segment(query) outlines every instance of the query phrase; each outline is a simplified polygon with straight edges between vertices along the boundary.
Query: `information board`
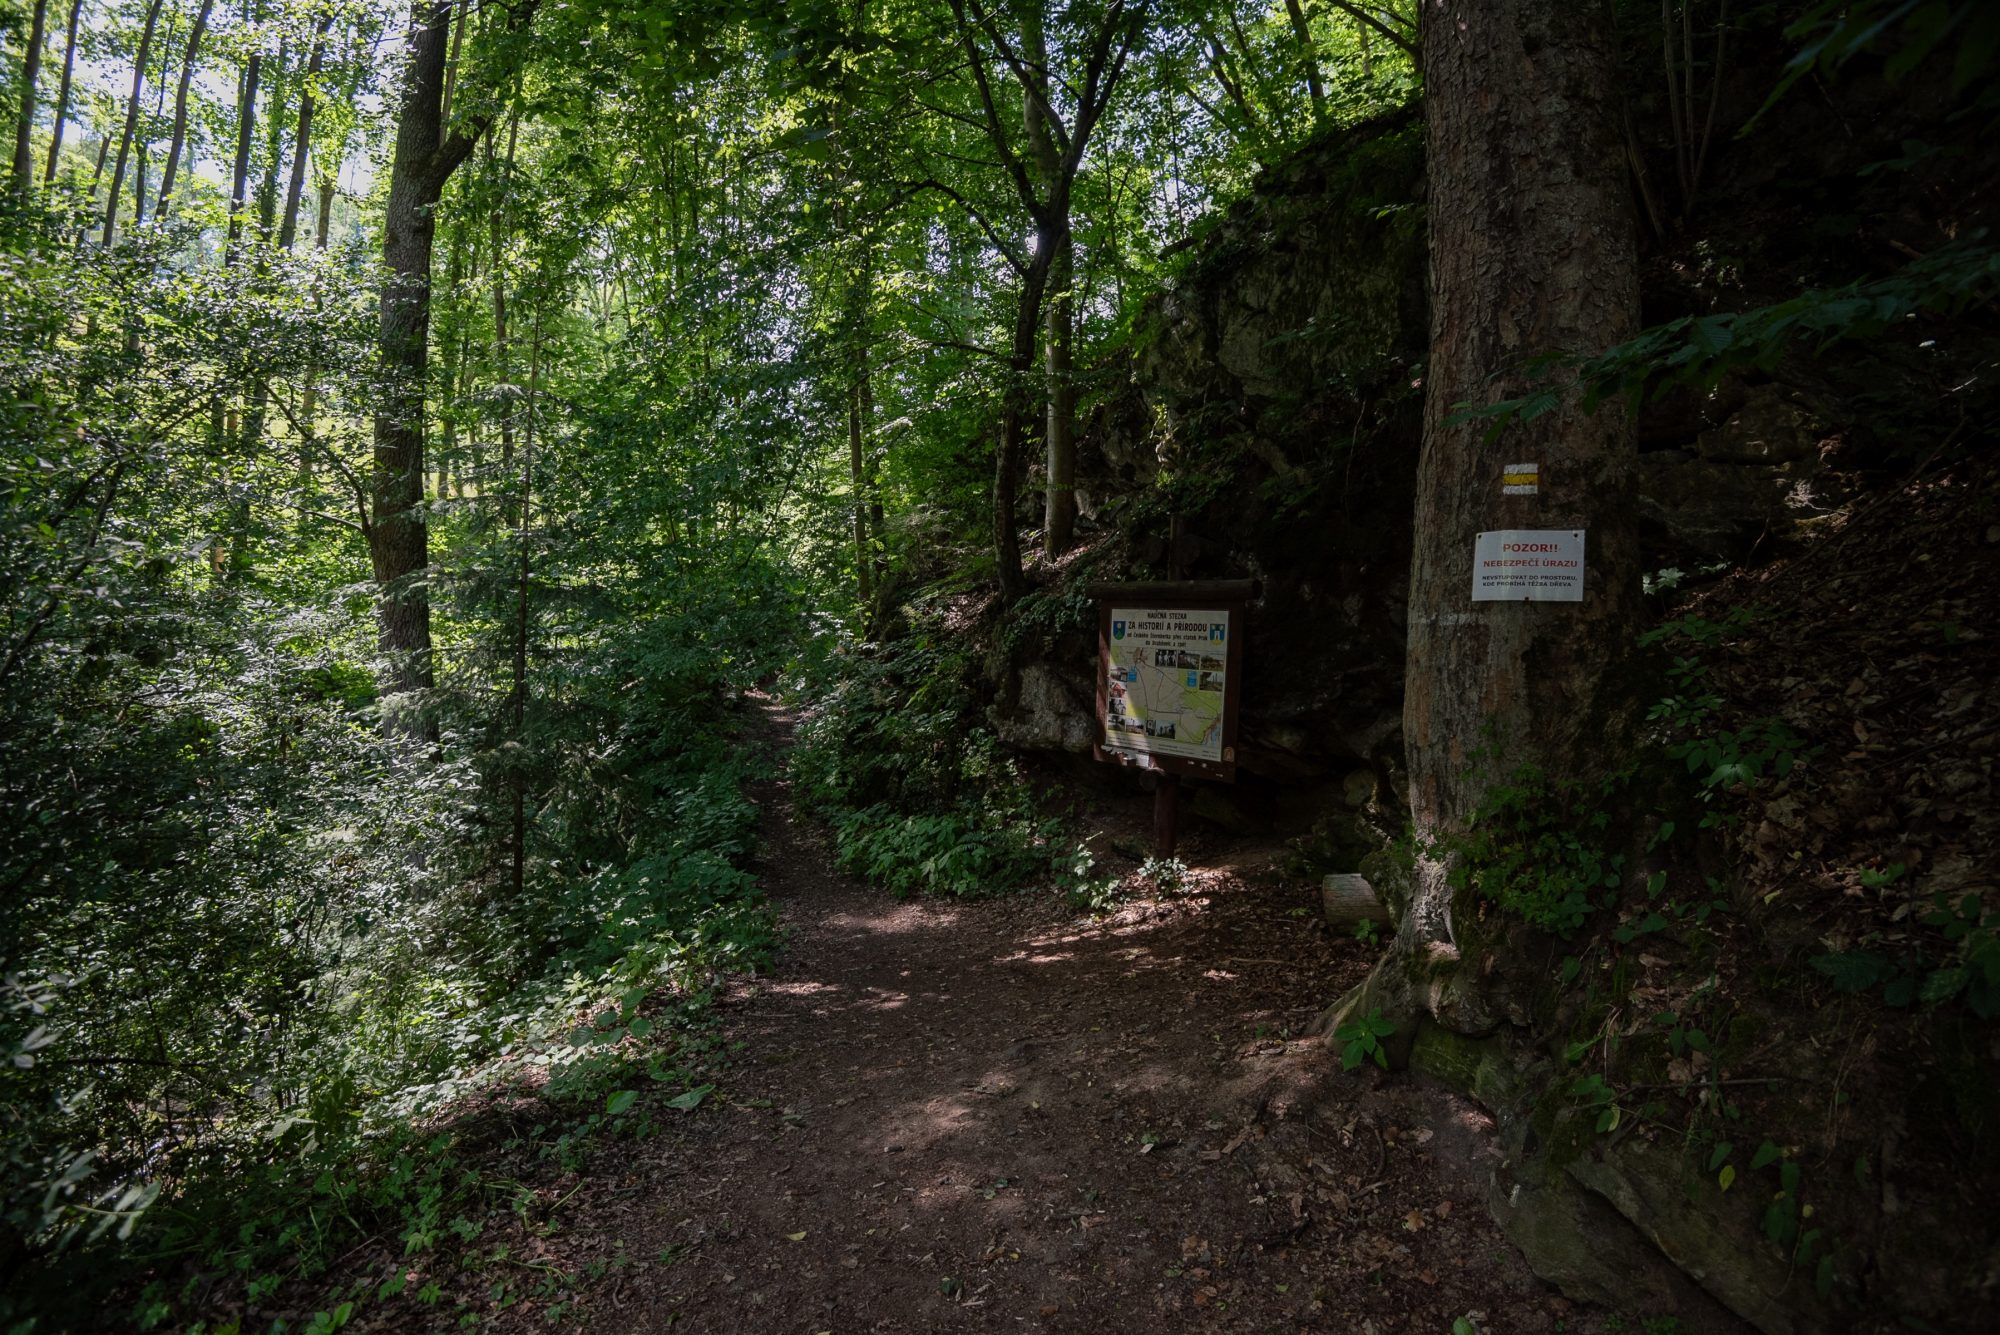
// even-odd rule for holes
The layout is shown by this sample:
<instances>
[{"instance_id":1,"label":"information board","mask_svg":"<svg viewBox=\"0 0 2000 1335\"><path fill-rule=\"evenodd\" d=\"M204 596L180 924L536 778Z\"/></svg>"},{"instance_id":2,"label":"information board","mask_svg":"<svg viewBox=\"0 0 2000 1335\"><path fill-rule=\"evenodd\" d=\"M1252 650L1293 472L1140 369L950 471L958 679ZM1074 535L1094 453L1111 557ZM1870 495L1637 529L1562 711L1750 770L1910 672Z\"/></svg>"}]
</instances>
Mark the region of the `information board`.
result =
<instances>
[{"instance_id":1,"label":"information board","mask_svg":"<svg viewBox=\"0 0 2000 1335\"><path fill-rule=\"evenodd\" d=\"M1212 596L1249 589L1248 580L1203 584L1107 586L1100 596L1100 656L1097 697L1100 758L1148 768L1231 779L1236 763L1234 735L1244 613L1242 603Z\"/></svg>"},{"instance_id":2,"label":"information board","mask_svg":"<svg viewBox=\"0 0 2000 1335\"><path fill-rule=\"evenodd\" d=\"M1579 602L1583 600L1585 567L1585 530L1499 530L1478 533L1474 546L1472 601L1550 601Z\"/></svg>"}]
</instances>

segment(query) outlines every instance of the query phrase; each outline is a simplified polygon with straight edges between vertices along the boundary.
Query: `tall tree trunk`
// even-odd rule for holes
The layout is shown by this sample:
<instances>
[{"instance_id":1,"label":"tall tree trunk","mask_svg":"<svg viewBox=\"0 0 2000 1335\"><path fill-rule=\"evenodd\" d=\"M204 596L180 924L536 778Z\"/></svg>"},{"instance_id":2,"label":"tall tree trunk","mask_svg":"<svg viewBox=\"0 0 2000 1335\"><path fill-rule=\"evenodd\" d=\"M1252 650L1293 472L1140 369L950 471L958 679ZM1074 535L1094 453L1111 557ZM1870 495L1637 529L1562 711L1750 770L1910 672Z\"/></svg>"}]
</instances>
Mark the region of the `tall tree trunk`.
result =
<instances>
[{"instance_id":1,"label":"tall tree trunk","mask_svg":"<svg viewBox=\"0 0 2000 1335\"><path fill-rule=\"evenodd\" d=\"M58 93L53 109L52 137L43 179L45 185L52 183L58 166L68 110L80 17L85 0L73 0L68 21L62 70L59 80Z\"/></svg>"},{"instance_id":2,"label":"tall tree trunk","mask_svg":"<svg viewBox=\"0 0 2000 1335\"><path fill-rule=\"evenodd\" d=\"M1616 402L1587 415L1571 392L1555 410L1509 427L1503 444L1486 446L1483 423L1454 423L1459 407L1519 396L1537 382L1537 358L1595 353L1632 335L1639 324L1636 254L1619 129L1609 5L1561 0L1431 0L1424 42L1432 324L1411 586L1404 722L1418 858L1416 888L1386 968L1399 971L1407 1004L1467 1033L1496 1025L1513 958L1495 916L1452 885L1453 845L1489 792L1531 767L1552 779L1588 781L1618 764L1633 720L1622 666L1641 607L1640 566L1629 493L1636 448L1631 416ZM1471 601L1475 534L1496 529L1582 530L1588 536L1583 602ZM1540 464L1538 495L1503 495L1503 460Z\"/></svg>"},{"instance_id":3,"label":"tall tree trunk","mask_svg":"<svg viewBox=\"0 0 2000 1335\"><path fill-rule=\"evenodd\" d=\"M277 218L278 182L283 165L288 63L288 39L281 37L275 67L271 72L271 98L265 119L266 137L264 168L256 195L259 239L267 244L273 239Z\"/></svg>"},{"instance_id":4,"label":"tall tree trunk","mask_svg":"<svg viewBox=\"0 0 2000 1335\"><path fill-rule=\"evenodd\" d=\"M1071 301L1072 245L1067 209L1051 216L1053 224L1038 234L1038 248L1048 246L1048 282L1044 312L1045 447L1044 553L1053 558L1068 548L1074 536L1075 493L1074 391L1071 360L1073 306ZM1033 86L1024 90L1023 116L1030 157L1045 197L1053 201L1060 191L1066 195L1062 161L1045 113L1050 93L1044 11L1039 3L1030 5L1023 20L1023 60Z\"/></svg>"},{"instance_id":5,"label":"tall tree trunk","mask_svg":"<svg viewBox=\"0 0 2000 1335\"><path fill-rule=\"evenodd\" d=\"M315 248L322 250L327 248L329 241L332 207L336 192L336 177L331 172L319 186L315 235Z\"/></svg>"},{"instance_id":6,"label":"tall tree trunk","mask_svg":"<svg viewBox=\"0 0 2000 1335\"><path fill-rule=\"evenodd\" d=\"M102 239L102 244L108 247L112 241L127 165L140 114L144 81L152 41L163 0L153 0L148 9L134 63L133 79L107 201Z\"/></svg>"},{"instance_id":7,"label":"tall tree trunk","mask_svg":"<svg viewBox=\"0 0 2000 1335\"><path fill-rule=\"evenodd\" d=\"M164 165L156 211L157 215L163 218L170 212L173 189L186 142L189 88L214 0L203 0L191 30L176 94L174 119L168 155Z\"/></svg>"},{"instance_id":8,"label":"tall tree trunk","mask_svg":"<svg viewBox=\"0 0 2000 1335\"><path fill-rule=\"evenodd\" d=\"M1035 222L1035 251L1024 263L1008 253L1022 280L1009 359L1009 378L995 463L992 522L1001 597L1010 604L1025 590L1018 534L1014 525L1024 425L1033 402L1029 384L1042 323L1042 303L1058 248L1067 253L1072 187L1094 128L1122 79L1126 61L1142 33L1149 6L1147 0L1108 6L1086 46L1081 77L1072 80L1078 96L1072 123L1065 132L1054 120L1047 60L1017 57L979 0L951 0L960 40L976 84L988 137L1012 181L1024 209ZM1021 84L1029 145L1028 162L1016 151L997 108L978 34L982 33ZM1046 46L1039 4L1027 14L1027 40ZM1065 472L1071 491L1060 499L1052 485L1049 505L1066 504L1073 522L1073 454ZM1044 138L1054 150L1054 159L1036 143Z\"/></svg>"},{"instance_id":9,"label":"tall tree trunk","mask_svg":"<svg viewBox=\"0 0 2000 1335\"><path fill-rule=\"evenodd\" d=\"M329 11L318 23L301 93L301 100L289 180L278 241L280 248L289 251L293 248L310 150L310 136L315 107L314 84L322 71L327 33L333 17Z\"/></svg>"},{"instance_id":10,"label":"tall tree trunk","mask_svg":"<svg viewBox=\"0 0 2000 1335\"><path fill-rule=\"evenodd\" d=\"M448 124L452 113L461 51L471 7L468 0L456 0L456 16L446 70L440 110L441 123Z\"/></svg>"},{"instance_id":11,"label":"tall tree trunk","mask_svg":"<svg viewBox=\"0 0 2000 1335\"><path fill-rule=\"evenodd\" d=\"M39 71L46 38L46 18L47 0L36 0L31 19L30 30L21 79L21 104L17 122L11 184L15 194L26 196L32 183L32 138Z\"/></svg>"},{"instance_id":12,"label":"tall tree trunk","mask_svg":"<svg viewBox=\"0 0 2000 1335\"><path fill-rule=\"evenodd\" d=\"M873 561L869 522L869 470L866 455L868 365L866 347L857 341L850 378L847 411L853 537L858 600L865 610L873 600Z\"/></svg>"},{"instance_id":13,"label":"tall tree trunk","mask_svg":"<svg viewBox=\"0 0 2000 1335\"><path fill-rule=\"evenodd\" d=\"M458 417L468 373L469 324L456 300L464 286L468 227L462 218L452 231L447 271L447 292L452 295L457 316L447 337L450 345L444 379L444 406L440 413L441 440L438 465L438 491L440 495L457 493L450 488L453 471L462 485L466 473L458 453Z\"/></svg>"},{"instance_id":14,"label":"tall tree trunk","mask_svg":"<svg viewBox=\"0 0 2000 1335\"><path fill-rule=\"evenodd\" d=\"M229 215L224 254L225 265L233 261L241 238L243 214L249 203L248 184L256 115L256 103L262 66L262 53L253 51L247 60L240 85L236 147L232 167Z\"/></svg>"},{"instance_id":15,"label":"tall tree trunk","mask_svg":"<svg viewBox=\"0 0 2000 1335\"><path fill-rule=\"evenodd\" d=\"M514 743L512 873L512 886L517 903L524 889L527 776L523 743L528 692L528 662L532 565L529 540L533 478L533 451L542 341L542 307L537 304L532 325L529 378L526 396L519 511L516 535L518 558L512 692L512 736Z\"/></svg>"},{"instance_id":16,"label":"tall tree trunk","mask_svg":"<svg viewBox=\"0 0 2000 1335\"><path fill-rule=\"evenodd\" d=\"M135 145L135 162L133 192L134 213L133 227L142 226L146 219L147 186L146 182L149 163L149 136L141 134ZM165 89L170 57L163 55L161 68L155 88L156 103L152 119L157 123L164 109ZM174 38L174 16L170 15L168 28L163 39L170 45Z\"/></svg>"},{"instance_id":17,"label":"tall tree trunk","mask_svg":"<svg viewBox=\"0 0 2000 1335\"><path fill-rule=\"evenodd\" d=\"M378 645L388 663L390 696L426 690L433 681L428 587L428 525L424 510L425 378L427 369L431 269L435 237L435 210L451 174L472 150L485 126L483 119L449 135L441 114L452 0L413 0L411 39L384 217L383 252L387 275L380 301L378 349L388 380L375 416L369 542L378 598ZM513 11L508 21L517 26L533 15L533 0Z\"/></svg>"},{"instance_id":18,"label":"tall tree trunk","mask_svg":"<svg viewBox=\"0 0 2000 1335\"><path fill-rule=\"evenodd\" d=\"M315 437L315 416L317 408L317 373L319 366L316 357L308 362L301 392L299 418L306 448L303 455L307 472L311 471L311 447ZM318 214L316 222L315 248L324 251L328 245L332 203L335 190L334 176L340 165L336 163L320 184L318 194ZM365 534L368 517L365 511L360 517ZM318 296L314 299L316 312L320 309Z\"/></svg>"},{"instance_id":19,"label":"tall tree trunk","mask_svg":"<svg viewBox=\"0 0 2000 1335\"><path fill-rule=\"evenodd\" d=\"M1008 363L1009 377L1004 400L1000 439L996 453L992 520L1001 600L1010 605L1027 591L1014 512L1018 501L1024 428L1033 408L1032 380L1052 251L1046 227L1038 229L1036 250L1022 276Z\"/></svg>"},{"instance_id":20,"label":"tall tree trunk","mask_svg":"<svg viewBox=\"0 0 2000 1335\"><path fill-rule=\"evenodd\" d=\"M488 170L500 172L498 197L489 216L491 255L490 266L491 298L494 328L495 373L497 384L510 384L510 335L508 319L507 268L505 259L508 202L518 140L519 110L518 100L510 111L508 140L504 159L496 165L492 142L488 142ZM498 420L502 469L512 466L514 451L514 422L511 407L503 407Z\"/></svg>"},{"instance_id":21,"label":"tall tree trunk","mask_svg":"<svg viewBox=\"0 0 2000 1335\"><path fill-rule=\"evenodd\" d=\"M1285 5L1294 35L1299 45L1303 67L1316 119L1324 113L1324 91L1309 22L1298 0L1285 0Z\"/></svg>"},{"instance_id":22,"label":"tall tree trunk","mask_svg":"<svg viewBox=\"0 0 2000 1335\"><path fill-rule=\"evenodd\" d=\"M1076 512L1075 485L1076 453L1075 426L1075 389L1072 354L1075 269L1070 229L1067 217L1059 219L1051 259L1045 315L1045 371L1047 403L1045 453L1047 476L1044 513L1044 552L1052 559L1067 550L1074 539Z\"/></svg>"}]
</instances>

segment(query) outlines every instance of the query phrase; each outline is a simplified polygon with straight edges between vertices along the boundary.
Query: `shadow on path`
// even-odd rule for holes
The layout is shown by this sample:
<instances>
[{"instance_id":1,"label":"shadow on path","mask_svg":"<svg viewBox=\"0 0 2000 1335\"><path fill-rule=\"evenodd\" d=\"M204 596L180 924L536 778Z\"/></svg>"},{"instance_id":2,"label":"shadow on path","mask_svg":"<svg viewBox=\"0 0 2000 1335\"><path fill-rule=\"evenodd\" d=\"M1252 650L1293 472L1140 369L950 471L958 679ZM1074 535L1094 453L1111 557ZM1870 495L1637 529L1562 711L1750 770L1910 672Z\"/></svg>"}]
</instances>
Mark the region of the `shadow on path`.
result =
<instances>
[{"instance_id":1,"label":"shadow on path","mask_svg":"<svg viewBox=\"0 0 2000 1335\"><path fill-rule=\"evenodd\" d=\"M742 1049L718 1099L672 1132L600 1158L593 1174L619 1178L568 1220L569 1248L626 1258L617 1278L587 1288L569 1314L599 1329L788 1332L1297 1330L1444 1332L1471 1311L1484 1331L1589 1330L1496 1233L1481 1204L1492 1152L1487 1119L1466 1103L1410 1082L1346 1075L1317 1041L1285 1039L1369 964L1358 943L1334 941L1312 921L1310 892L1249 871L1205 876L1191 899L1130 905L1102 922L1070 915L1045 894L974 903L900 902L842 878L782 780L763 785L761 876L790 934L771 976L739 981L724 1000L724 1036ZM764 700L772 746L788 741L790 720ZM524 1310L518 1328L547 1328Z\"/></svg>"}]
</instances>

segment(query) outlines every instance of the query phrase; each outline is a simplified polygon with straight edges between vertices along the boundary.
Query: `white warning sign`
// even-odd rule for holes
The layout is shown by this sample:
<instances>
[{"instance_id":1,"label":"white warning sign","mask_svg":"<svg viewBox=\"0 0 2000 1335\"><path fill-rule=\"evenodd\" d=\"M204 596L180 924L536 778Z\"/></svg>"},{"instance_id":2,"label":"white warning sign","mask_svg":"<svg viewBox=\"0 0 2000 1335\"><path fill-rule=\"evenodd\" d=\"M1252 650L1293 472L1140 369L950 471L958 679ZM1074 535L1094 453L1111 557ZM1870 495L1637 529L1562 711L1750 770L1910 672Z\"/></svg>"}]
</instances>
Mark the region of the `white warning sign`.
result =
<instances>
[{"instance_id":1,"label":"white warning sign","mask_svg":"<svg viewBox=\"0 0 2000 1335\"><path fill-rule=\"evenodd\" d=\"M1472 601L1583 601L1585 566L1585 530L1499 530L1479 533L1474 545Z\"/></svg>"}]
</instances>

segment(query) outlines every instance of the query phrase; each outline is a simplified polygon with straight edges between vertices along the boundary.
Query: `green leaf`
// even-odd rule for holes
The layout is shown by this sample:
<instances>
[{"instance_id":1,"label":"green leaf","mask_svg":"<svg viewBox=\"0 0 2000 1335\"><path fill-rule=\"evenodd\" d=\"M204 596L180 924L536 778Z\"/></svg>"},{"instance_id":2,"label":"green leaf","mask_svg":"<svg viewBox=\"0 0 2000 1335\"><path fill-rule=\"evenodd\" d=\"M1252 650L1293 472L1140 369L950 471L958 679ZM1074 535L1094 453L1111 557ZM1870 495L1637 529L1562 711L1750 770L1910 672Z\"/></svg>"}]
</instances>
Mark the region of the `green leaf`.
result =
<instances>
[{"instance_id":1,"label":"green leaf","mask_svg":"<svg viewBox=\"0 0 2000 1335\"><path fill-rule=\"evenodd\" d=\"M613 1116L622 1115L632 1107L638 1097L637 1090L623 1090L611 1094L607 1100L606 1111Z\"/></svg>"},{"instance_id":2,"label":"green leaf","mask_svg":"<svg viewBox=\"0 0 2000 1335\"><path fill-rule=\"evenodd\" d=\"M1821 1257L1817 1267L1815 1278L1815 1290L1821 1299L1831 1298L1835 1277L1833 1257L1829 1254Z\"/></svg>"},{"instance_id":3,"label":"green leaf","mask_svg":"<svg viewBox=\"0 0 2000 1335\"><path fill-rule=\"evenodd\" d=\"M1843 993L1857 993L1868 989L1890 977L1894 971L1893 963L1878 953L1866 951L1853 951L1815 957L1810 962L1813 969L1831 980L1836 990Z\"/></svg>"},{"instance_id":4,"label":"green leaf","mask_svg":"<svg viewBox=\"0 0 2000 1335\"><path fill-rule=\"evenodd\" d=\"M714 1085L710 1083L693 1088L667 1101L665 1107L678 1111L689 1111L698 1107L714 1089Z\"/></svg>"},{"instance_id":5,"label":"green leaf","mask_svg":"<svg viewBox=\"0 0 2000 1335\"><path fill-rule=\"evenodd\" d=\"M1924 979L1919 999L1925 1004L1935 1004L1949 999L1963 990L1968 981L1968 972L1964 967L1952 966L1933 971Z\"/></svg>"},{"instance_id":6,"label":"green leaf","mask_svg":"<svg viewBox=\"0 0 2000 1335\"><path fill-rule=\"evenodd\" d=\"M1757 1171L1781 1158L1781 1150L1771 1141L1767 1140L1760 1145L1753 1155L1750 1165L1751 1171Z\"/></svg>"},{"instance_id":7,"label":"green leaf","mask_svg":"<svg viewBox=\"0 0 2000 1335\"><path fill-rule=\"evenodd\" d=\"M1730 1142L1724 1141L1717 1145L1711 1156L1708 1166L1709 1172L1714 1172L1722 1166L1733 1151L1734 1145Z\"/></svg>"}]
</instances>

